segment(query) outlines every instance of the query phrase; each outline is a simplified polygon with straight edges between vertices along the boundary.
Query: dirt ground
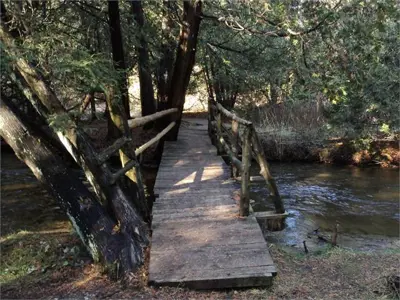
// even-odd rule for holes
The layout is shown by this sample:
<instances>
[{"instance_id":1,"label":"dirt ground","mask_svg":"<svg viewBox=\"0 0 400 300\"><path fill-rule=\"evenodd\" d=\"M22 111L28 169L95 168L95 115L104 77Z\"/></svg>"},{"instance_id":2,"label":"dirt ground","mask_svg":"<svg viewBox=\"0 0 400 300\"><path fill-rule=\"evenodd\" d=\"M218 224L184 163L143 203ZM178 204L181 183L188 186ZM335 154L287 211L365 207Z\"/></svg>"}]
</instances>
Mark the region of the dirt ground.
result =
<instances>
[{"instance_id":1,"label":"dirt ground","mask_svg":"<svg viewBox=\"0 0 400 300\"><path fill-rule=\"evenodd\" d=\"M2 223L12 223L15 230L1 236L1 272L0 278L2 299L36 299L40 298L109 299L390 299L397 295L388 287L387 276L394 274L398 271L400 260L400 252L376 253L358 253L338 248L310 256L293 252L270 244L270 251L278 269L278 275L274 281L273 287L269 289L251 289L212 291L195 291L182 288L156 288L147 286L147 270L145 266L125 281L110 281L99 267L93 264L77 238L68 222L60 212L55 213L40 224L25 224L26 219L19 218L24 208L31 207L31 203L2 201ZM56 205L48 198L41 203L35 203L36 209L31 209L29 214L40 215L42 204L52 208ZM4 212L11 205L20 207L17 213L12 216ZM18 217L18 222L10 220Z\"/></svg>"},{"instance_id":2,"label":"dirt ground","mask_svg":"<svg viewBox=\"0 0 400 300\"><path fill-rule=\"evenodd\" d=\"M111 281L92 261L81 244L68 221L56 204L38 184L30 183L12 185L3 185L1 193L1 255L0 278L2 299L72 298L77 299L195 299L391 299L397 295L389 286L387 276L395 274L399 271L400 261L400 251L372 253L358 252L337 248L324 250L311 256L271 244L269 249L278 268L278 274L271 289L249 289L214 291L195 291L182 288L156 288L147 286L147 266L143 266L138 272L125 281Z\"/></svg>"},{"instance_id":3,"label":"dirt ground","mask_svg":"<svg viewBox=\"0 0 400 300\"><path fill-rule=\"evenodd\" d=\"M33 178L29 178L29 171L20 163L12 161L11 155L1 155L10 161L2 163L1 208L1 233L0 237L1 257L0 273L1 299L36 299L41 298L64 299L68 298L79 299L391 299L399 296L391 286L388 276L398 274L400 265L400 250L382 251L373 253L359 252L337 248L329 248L314 254L306 254L269 243L269 249L279 271L271 289L256 288L215 291L196 291L183 288L156 288L147 285L147 264L126 279L114 281L108 279L99 267L93 263L67 219L54 201ZM156 154L142 158L145 166L144 176L149 187L153 184L156 173ZM17 165L16 174L3 172L3 163ZM143 137L135 142L139 144L150 137L154 133L146 132L147 136L139 134ZM8 178L15 175L15 180Z\"/></svg>"}]
</instances>

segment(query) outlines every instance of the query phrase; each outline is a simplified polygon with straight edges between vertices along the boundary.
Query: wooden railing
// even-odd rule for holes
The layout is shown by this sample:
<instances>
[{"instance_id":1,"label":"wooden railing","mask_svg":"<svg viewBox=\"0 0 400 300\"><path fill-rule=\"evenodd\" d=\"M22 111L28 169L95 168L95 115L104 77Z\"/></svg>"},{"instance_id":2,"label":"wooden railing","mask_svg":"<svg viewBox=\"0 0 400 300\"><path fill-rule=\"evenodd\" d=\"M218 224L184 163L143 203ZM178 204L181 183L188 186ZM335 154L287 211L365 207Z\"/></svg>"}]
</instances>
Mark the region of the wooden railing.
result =
<instances>
[{"instance_id":1,"label":"wooden railing","mask_svg":"<svg viewBox=\"0 0 400 300\"><path fill-rule=\"evenodd\" d=\"M260 174L266 182L269 191L274 203L276 214L284 214L285 210L283 202L280 196L274 179L269 170L268 164L253 123L240 117L226 109L219 103L213 101L209 101L209 134L211 139L216 146L219 154L226 153L229 157L232 167L232 176L236 178L240 178L241 184L241 189L240 206L239 210L240 216L249 216L250 198L249 199L250 190L250 169L252 158L256 160L260 167ZM231 120L231 126L226 126L223 118ZM241 148L241 160L238 154Z\"/></svg>"},{"instance_id":2,"label":"wooden railing","mask_svg":"<svg viewBox=\"0 0 400 300\"><path fill-rule=\"evenodd\" d=\"M127 172L134 167L138 167L139 164L136 157L141 154L147 149L159 141L163 137L175 126L176 122L172 121L169 125L154 137L144 144L139 147L135 149L135 158L126 163L125 166L110 176L110 183L113 184L123 175ZM139 127L154 121L168 115L178 112L178 108L173 108L155 113L154 114L129 120L128 123L129 128L134 128ZM99 154L97 156L97 160L98 164L102 164L106 162L110 157L128 143L132 142L131 139L124 136L115 141L112 145L108 147Z\"/></svg>"}]
</instances>

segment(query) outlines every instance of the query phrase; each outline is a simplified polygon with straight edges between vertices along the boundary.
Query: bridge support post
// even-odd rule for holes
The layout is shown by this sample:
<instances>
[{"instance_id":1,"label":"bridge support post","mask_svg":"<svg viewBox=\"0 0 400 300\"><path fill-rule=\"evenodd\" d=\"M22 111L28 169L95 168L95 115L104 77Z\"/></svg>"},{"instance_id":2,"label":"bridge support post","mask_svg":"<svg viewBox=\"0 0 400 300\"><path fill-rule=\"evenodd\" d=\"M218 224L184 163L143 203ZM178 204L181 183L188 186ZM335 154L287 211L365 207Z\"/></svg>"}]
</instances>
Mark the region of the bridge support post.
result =
<instances>
[{"instance_id":1,"label":"bridge support post","mask_svg":"<svg viewBox=\"0 0 400 300\"><path fill-rule=\"evenodd\" d=\"M241 188L241 195L239 213L241 217L245 217L249 215L250 191L250 177L251 155L251 127L247 126L246 125L243 135L242 161Z\"/></svg>"},{"instance_id":2,"label":"bridge support post","mask_svg":"<svg viewBox=\"0 0 400 300\"><path fill-rule=\"evenodd\" d=\"M235 157L239 156L238 155L239 150L239 124L236 120L232 120L232 151ZM231 162L232 172L232 176L233 178L237 178L240 174L240 170L232 163Z\"/></svg>"},{"instance_id":3,"label":"bridge support post","mask_svg":"<svg viewBox=\"0 0 400 300\"><path fill-rule=\"evenodd\" d=\"M222 137L222 118L220 113L218 112L217 113L216 120L217 134L217 138L218 137ZM216 145L217 149L217 155L222 155L224 151L223 152L223 147L221 144L221 143L218 138L217 139Z\"/></svg>"},{"instance_id":4,"label":"bridge support post","mask_svg":"<svg viewBox=\"0 0 400 300\"><path fill-rule=\"evenodd\" d=\"M257 135L254 129L251 136L253 147L255 154L255 158L260 166L260 173L264 178L268 186L269 192L273 199L275 210L277 214L281 214L285 213L284 205L279 193L275 180L269 171L269 167L263 150Z\"/></svg>"}]
</instances>

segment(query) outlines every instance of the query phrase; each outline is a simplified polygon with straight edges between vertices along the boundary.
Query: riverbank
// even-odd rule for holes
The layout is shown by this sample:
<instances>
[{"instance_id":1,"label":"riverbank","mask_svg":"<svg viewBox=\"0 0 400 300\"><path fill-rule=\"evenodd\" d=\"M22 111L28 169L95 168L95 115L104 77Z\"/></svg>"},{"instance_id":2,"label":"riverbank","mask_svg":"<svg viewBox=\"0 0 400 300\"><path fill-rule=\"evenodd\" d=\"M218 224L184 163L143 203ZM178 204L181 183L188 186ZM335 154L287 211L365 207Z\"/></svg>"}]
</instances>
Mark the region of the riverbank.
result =
<instances>
[{"instance_id":1,"label":"riverbank","mask_svg":"<svg viewBox=\"0 0 400 300\"><path fill-rule=\"evenodd\" d=\"M53 224L49 224L49 229L54 230L46 235L31 231L25 231L9 236L2 236L1 297L18 299L27 298L53 298L64 299L69 298L96 299L244 299L392 299L399 295L391 286L390 276L396 274L400 259L400 251L358 252L338 248L326 249L316 254L306 254L269 244L269 249L278 269L278 274L271 289L257 288L215 291L196 291L183 288L156 288L147 286L147 265L143 267L124 282L109 280L96 265L91 262L74 233L55 233ZM71 230L67 223L63 230ZM7 274L14 272L12 277Z\"/></svg>"},{"instance_id":2,"label":"riverbank","mask_svg":"<svg viewBox=\"0 0 400 300\"><path fill-rule=\"evenodd\" d=\"M251 289L212 291L195 291L182 288L155 288L147 286L147 264L125 282L109 280L92 261L63 213L37 182L29 170L13 156L9 154L2 159L1 214L1 262L0 271L1 297L18 299L25 298L83 298L88 299L121 298L130 299L134 298L149 299L385 299L392 298L397 295L388 284L388 276L396 274L400 261L400 252L399 247L389 250L383 249L372 251L356 251L339 247L331 248L327 245L315 251L305 254L303 247L293 247L269 242L269 249L278 269L278 274L271 289ZM152 167L145 171L145 178L151 183L156 175Z\"/></svg>"},{"instance_id":3,"label":"riverbank","mask_svg":"<svg viewBox=\"0 0 400 300\"><path fill-rule=\"evenodd\" d=\"M362 144L356 141L347 139L333 139L322 141L311 141L301 136L283 136L278 133L274 134L263 133L260 135L262 144L269 161L290 162L310 162L332 164L343 165L366 166L395 167L399 167L400 161L399 140L374 140L366 141Z\"/></svg>"}]
</instances>

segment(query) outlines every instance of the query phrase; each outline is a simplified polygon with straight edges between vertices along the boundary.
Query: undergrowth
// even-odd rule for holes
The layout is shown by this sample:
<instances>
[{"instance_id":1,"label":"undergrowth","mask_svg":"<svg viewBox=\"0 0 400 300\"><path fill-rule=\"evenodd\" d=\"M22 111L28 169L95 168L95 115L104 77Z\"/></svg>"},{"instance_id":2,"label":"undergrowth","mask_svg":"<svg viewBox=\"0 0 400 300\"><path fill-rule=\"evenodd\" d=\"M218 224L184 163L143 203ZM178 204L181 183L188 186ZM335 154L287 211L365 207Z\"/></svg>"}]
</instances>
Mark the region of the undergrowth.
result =
<instances>
[{"instance_id":1,"label":"undergrowth","mask_svg":"<svg viewBox=\"0 0 400 300\"><path fill-rule=\"evenodd\" d=\"M247 113L247 118L251 118L255 125L265 152L269 160L288 161L302 161L332 163L362 165L380 165L384 167L399 165L400 159L398 136L393 134L387 136L378 131L367 136L359 136L355 138L351 138L352 128L333 129L324 116L322 107L316 103L308 102L304 103L282 103L256 108Z\"/></svg>"}]
</instances>

